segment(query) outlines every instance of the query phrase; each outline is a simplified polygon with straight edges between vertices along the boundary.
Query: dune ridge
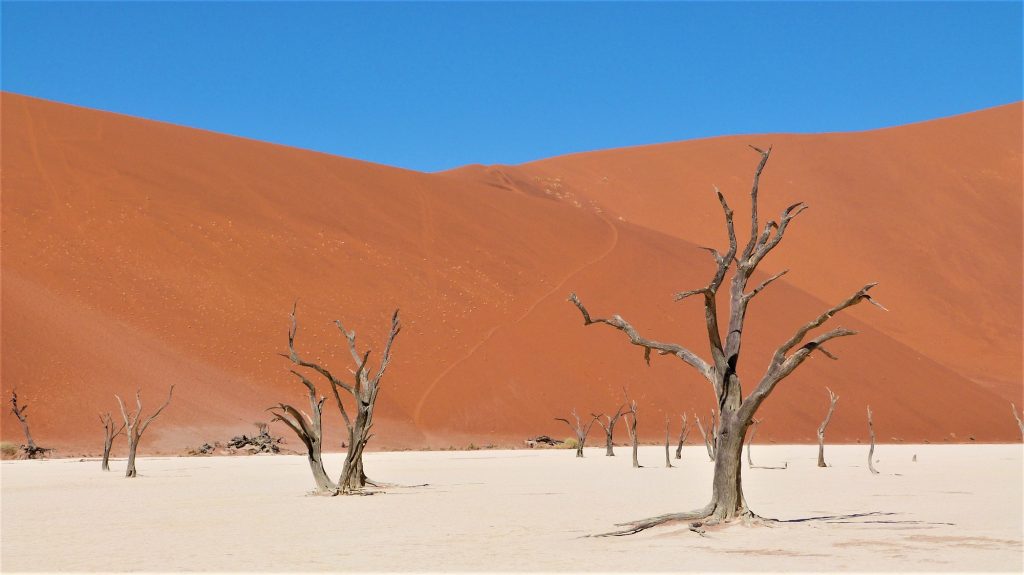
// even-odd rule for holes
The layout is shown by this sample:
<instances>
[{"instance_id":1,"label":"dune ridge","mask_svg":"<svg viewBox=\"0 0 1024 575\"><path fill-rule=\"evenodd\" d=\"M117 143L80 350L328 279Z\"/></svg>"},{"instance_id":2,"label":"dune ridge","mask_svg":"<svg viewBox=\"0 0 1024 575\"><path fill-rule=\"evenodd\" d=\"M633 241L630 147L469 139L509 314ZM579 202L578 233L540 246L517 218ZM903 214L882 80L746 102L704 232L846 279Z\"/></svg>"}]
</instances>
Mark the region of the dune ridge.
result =
<instances>
[{"instance_id":1,"label":"dune ridge","mask_svg":"<svg viewBox=\"0 0 1024 575\"><path fill-rule=\"evenodd\" d=\"M799 325L868 281L880 281L877 295L893 312L857 308L838 323L863 332L834 346L841 362L815 358L784 383L764 408L758 441L810 442L827 405L825 384L842 396L828 435L832 442L854 442L866 438L863 409L870 402L881 441L1020 441L1007 404L1021 396L1021 103L901 128L846 134L726 137L572 155L516 166L475 166L427 174L4 93L2 97L2 388L31 404L29 420L38 443L64 450L95 450L100 429L95 412L116 409L112 394L141 390L154 406L173 382L176 400L148 434L148 451L172 451L245 432L277 401L297 401L302 395L277 353L285 349L288 311L298 299L299 350L343 372L350 360L332 321L341 318L365 346L380 347L390 312L400 306L405 323L382 394L375 446L391 448L513 444L535 433L566 434L552 419L570 411L614 411L626 385L641 402L641 435L655 441L663 431L664 417L712 408L711 391L685 366L661 357L648 368L619 333L584 327L565 296L575 290L596 314L620 313L650 335L705 351L699 305L671 302L671 293L706 283L712 265L697 246L722 244L724 233L711 185L722 187L742 222L754 161L747 143L775 146L762 186L763 213L774 216L785 204L802 199L810 204L764 271L793 270L754 303L741 375L751 387L773 349ZM16 420L3 417L3 440L21 440Z\"/></svg>"}]
</instances>

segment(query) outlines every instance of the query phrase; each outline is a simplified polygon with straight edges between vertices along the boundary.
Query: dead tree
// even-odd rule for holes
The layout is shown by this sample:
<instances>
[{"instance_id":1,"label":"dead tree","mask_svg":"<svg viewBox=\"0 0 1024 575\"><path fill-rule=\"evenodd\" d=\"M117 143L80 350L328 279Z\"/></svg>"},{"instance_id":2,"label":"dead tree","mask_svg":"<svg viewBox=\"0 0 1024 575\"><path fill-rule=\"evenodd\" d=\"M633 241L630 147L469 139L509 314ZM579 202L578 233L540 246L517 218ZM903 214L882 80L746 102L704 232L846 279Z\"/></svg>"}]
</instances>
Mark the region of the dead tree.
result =
<instances>
[{"instance_id":1,"label":"dead tree","mask_svg":"<svg viewBox=\"0 0 1024 575\"><path fill-rule=\"evenodd\" d=\"M761 422L761 420L754 418L751 422L749 429L749 435L746 441L747 452L748 466L752 468L755 467L752 461L751 452L751 446L758 426Z\"/></svg>"},{"instance_id":2,"label":"dead tree","mask_svg":"<svg viewBox=\"0 0 1024 575\"><path fill-rule=\"evenodd\" d=\"M605 415L606 423L600 420L601 415L591 414L596 418L598 423L606 433L606 456L614 456L613 443L613 439L614 427L616 423L621 416L625 405L620 405L614 415Z\"/></svg>"},{"instance_id":3,"label":"dead tree","mask_svg":"<svg viewBox=\"0 0 1024 575\"><path fill-rule=\"evenodd\" d=\"M119 428L117 427L110 413L110 411L99 415L100 420L103 425L105 435L103 453L101 467L102 471L110 471L109 463L109 459L114 439L124 431L126 423L122 423Z\"/></svg>"},{"instance_id":4,"label":"dead tree","mask_svg":"<svg viewBox=\"0 0 1024 575\"><path fill-rule=\"evenodd\" d=\"M637 418L638 410L636 400L630 400L627 394L627 404L628 412L623 415L626 418L627 428L630 438L632 447L632 467L637 469L641 467L638 461L638 447L637 424Z\"/></svg>"},{"instance_id":5,"label":"dead tree","mask_svg":"<svg viewBox=\"0 0 1024 575\"><path fill-rule=\"evenodd\" d=\"M820 467L827 467L824 457L824 437L826 428L830 421L839 398L832 390L826 387L829 397L830 405L825 418L817 430L817 434L819 446L817 466Z\"/></svg>"},{"instance_id":6,"label":"dead tree","mask_svg":"<svg viewBox=\"0 0 1024 575\"><path fill-rule=\"evenodd\" d=\"M717 434L715 415L714 409L711 413L708 431L705 430L698 415L695 414L695 419L699 430L704 440L707 452L709 457L709 461L714 462L716 458Z\"/></svg>"},{"instance_id":7,"label":"dead tree","mask_svg":"<svg viewBox=\"0 0 1024 575\"><path fill-rule=\"evenodd\" d=\"M328 381L338 409L348 432L347 451L341 475L337 484L340 493L352 493L360 490L371 483L365 475L362 457L366 446L372 435L373 416L381 380L390 362L393 342L400 331L399 310L395 310L392 316L390 332L386 340L380 363L374 374L369 367L370 349L360 354L356 342L356 331L347 331L339 319L334 322L346 340L349 351L356 366L351 384L341 380L319 364L302 359L295 350L294 342L297 331L297 323L294 306L290 316L291 324L288 334L289 353L281 355L297 366L315 371ZM352 399L354 406L354 417L350 416L342 400L339 389L345 391Z\"/></svg>"},{"instance_id":8,"label":"dead tree","mask_svg":"<svg viewBox=\"0 0 1024 575\"><path fill-rule=\"evenodd\" d=\"M317 494L335 494L339 488L328 476L323 465L322 454L322 409L327 397L318 395L314 384L299 372L290 370L302 383L306 387L309 404L310 413L308 414L288 404L280 403L276 406L268 409L273 415L272 421L281 421L295 433L306 448L308 460L314 479Z\"/></svg>"},{"instance_id":9,"label":"dead tree","mask_svg":"<svg viewBox=\"0 0 1024 575\"><path fill-rule=\"evenodd\" d=\"M689 426L686 414L685 413L681 415L681 430L675 454L675 459L681 459L682 450L689 431Z\"/></svg>"},{"instance_id":10,"label":"dead tree","mask_svg":"<svg viewBox=\"0 0 1024 575\"><path fill-rule=\"evenodd\" d=\"M1011 409L1015 419L1016 419L1019 428L1023 439L1024 437L1024 422L1021 418L1017 413L1017 409L1011 401Z\"/></svg>"},{"instance_id":11,"label":"dead tree","mask_svg":"<svg viewBox=\"0 0 1024 575\"><path fill-rule=\"evenodd\" d=\"M26 439L26 444L20 446L21 451L27 459L35 459L39 457L45 456L45 453L52 450L51 448L44 448L36 445L31 435L27 421L27 417L25 413L29 404L18 406L16 391L12 391L12 395L10 400L12 412L20 422Z\"/></svg>"},{"instance_id":12,"label":"dead tree","mask_svg":"<svg viewBox=\"0 0 1024 575\"><path fill-rule=\"evenodd\" d=\"M592 414L592 418L587 425L583 423L574 408L571 413L576 422L574 426L567 418L554 418L555 420L564 422L574 433L576 437L576 457L580 458L584 457L583 449L585 445L586 438L590 431L594 423L598 421L601 415Z\"/></svg>"},{"instance_id":13,"label":"dead tree","mask_svg":"<svg viewBox=\"0 0 1024 575\"><path fill-rule=\"evenodd\" d=\"M141 391L136 392L136 412L128 412L122 399L115 394L118 403L124 420L124 426L129 444L129 451L125 478L132 478L137 476L135 462L138 445L142 435L155 418L169 405L173 393L174 385L172 384L169 389L168 397L164 404L145 420L141 420L142 410Z\"/></svg>"},{"instance_id":14,"label":"dead tree","mask_svg":"<svg viewBox=\"0 0 1024 575\"><path fill-rule=\"evenodd\" d=\"M776 349L763 376L751 392L744 395L738 371L746 315L750 302L766 288L785 274L785 270L768 277L749 290L748 283L765 257L779 245L793 219L808 207L800 201L783 210L778 221L768 221L761 228L758 209L758 187L761 174L772 151L753 148L760 154L751 189L751 215L749 236L744 246L739 246L732 213L723 194L716 192L724 214L729 246L724 254L713 248L705 248L713 257L717 268L707 286L675 294L676 301L695 296L703 298L704 316L711 357L709 362L683 346L647 338L621 316L593 317L574 292L569 298L581 314L585 325L604 324L624 333L632 344L642 348L644 360L649 364L652 353L675 357L695 369L713 388L719 413L718 435L711 500L704 508L686 513L674 513L633 522L616 534L634 533L666 522L683 521L716 523L741 518L756 519L744 500L741 477L741 454L746 430L758 409L779 384L816 351L831 359L836 357L823 347L838 338L854 335L856 331L840 327L809 337L811 331L822 326L840 312L863 301L874 302L868 293L876 284L866 284L844 300L805 324ZM729 316L724 339L718 316L718 293L731 267L732 271L731 285L728 291Z\"/></svg>"},{"instance_id":15,"label":"dead tree","mask_svg":"<svg viewBox=\"0 0 1024 575\"><path fill-rule=\"evenodd\" d=\"M665 419L665 465L668 469L674 467L671 462L670 453L670 419L666 414Z\"/></svg>"},{"instance_id":16,"label":"dead tree","mask_svg":"<svg viewBox=\"0 0 1024 575\"><path fill-rule=\"evenodd\" d=\"M758 425L763 421L755 418L753 418L749 430L749 436L746 441L748 465L750 468L763 469L775 469L780 470L788 468L788 462L784 462L784 466L761 466L753 464L751 454L751 449Z\"/></svg>"},{"instance_id":17,"label":"dead tree","mask_svg":"<svg viewBox=\"0 0 1024 575\"><path fill-rule=\"evenodd\" d=\"M867 407L867 419L870 438L870 445L868 457L868 465L869 469L872 474L878 474L879 472L874 468L873 461L873 455L875 447L875 434L873 429L872 412L869 405Z\"/></svg>"}]
</instances>

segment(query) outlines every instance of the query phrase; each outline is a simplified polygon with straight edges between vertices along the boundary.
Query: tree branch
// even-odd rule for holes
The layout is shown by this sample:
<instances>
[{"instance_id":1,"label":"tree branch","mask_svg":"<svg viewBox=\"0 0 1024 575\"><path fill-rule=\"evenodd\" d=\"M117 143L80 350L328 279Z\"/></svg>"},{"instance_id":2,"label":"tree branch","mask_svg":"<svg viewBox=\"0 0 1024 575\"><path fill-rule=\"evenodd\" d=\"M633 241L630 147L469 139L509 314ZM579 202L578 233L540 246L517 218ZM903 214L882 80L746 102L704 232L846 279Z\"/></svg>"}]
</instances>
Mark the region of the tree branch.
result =
<instances>
[{"instance_id":1,"label":"tree branch","mask_svg":"<svg viewBox=\"0 0 1024 575\"><path fill-rule=\"evenodd\" d=\"M696 369L707 379L713 382L712 367L698 356L689 350L676 344L669 344L647 339L639 335L633 326L616 314L611 319L597 318L593 319L575 293L571 293L568 299L579 309L583 317L585 325L597 323L604 323L624 332L629 338L631 343L644 348L644 357L649 366L651 349L655 349L664 354L672 354L679 358Z\"/></svg>"}]
</instances>

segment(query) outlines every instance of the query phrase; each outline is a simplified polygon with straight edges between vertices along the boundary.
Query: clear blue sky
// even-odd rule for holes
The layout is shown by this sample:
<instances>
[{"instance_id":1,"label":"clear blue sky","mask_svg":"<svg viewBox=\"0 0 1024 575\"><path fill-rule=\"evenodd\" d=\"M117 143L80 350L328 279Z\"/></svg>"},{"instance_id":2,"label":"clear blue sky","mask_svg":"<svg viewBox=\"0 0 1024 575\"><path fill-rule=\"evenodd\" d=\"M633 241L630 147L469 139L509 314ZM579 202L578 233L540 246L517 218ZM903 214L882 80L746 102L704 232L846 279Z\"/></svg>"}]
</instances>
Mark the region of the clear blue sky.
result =
<instances>
[{"instance_id":1,"label":"clear blue sky","mask_svg":"<svg viewBox=\"0 0 1024 575\"><path fill-rule=\"evenodd\" d=\"M987 3L510 3L21 3L2 2L2 86L4 90L430 172L470 163L516 163L565 153L734 133L843 131L873 128L953 115L1022 99L1022 3Z\"/></svg>"}]
</instances>

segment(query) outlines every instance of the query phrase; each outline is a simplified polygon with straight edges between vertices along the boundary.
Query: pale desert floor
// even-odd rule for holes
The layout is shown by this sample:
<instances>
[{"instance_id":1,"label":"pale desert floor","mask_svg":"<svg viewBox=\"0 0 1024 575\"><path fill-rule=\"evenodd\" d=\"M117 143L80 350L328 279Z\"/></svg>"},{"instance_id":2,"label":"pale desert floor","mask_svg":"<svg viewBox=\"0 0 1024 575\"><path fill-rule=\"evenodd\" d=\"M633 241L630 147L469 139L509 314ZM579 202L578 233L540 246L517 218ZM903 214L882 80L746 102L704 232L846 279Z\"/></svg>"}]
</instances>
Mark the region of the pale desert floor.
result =
<instances>
[{"instance_id":1,"label":"pale desert floor","mask_svg":"<svg viewBox=\"0 0 1024 575\"><path fill-rule=\"evenodd\" d=\"M664 469L664 448L642 447L642 469L631 469L628 448L620 447L616 458L603 457L603 449L588 448L584 460L565 450L368 453L366 470L376 479L421 487L393 488L372 497L307 497L312 482L304 456L177 458L141 458L138 479L123 479L124 460L113 461L114 472L103 473L94 459L2 462L2 571L492 571L1006 571L1022 572L1022 445L882 445L875 451L880 476L866 470L866 446L829 446L825 452L832 468L816 468L816 446L754 446L754 463L764 466L789 461L788 470L744 469L746 500L759 515L787 520L827 516L835 519L784 523L774 528L734 526L700 536L681 526L664 527L628 537L586 538L625 520L700 507L709 497L712 468L702 447L687 447L676 469ZM327 456L329 473L337 473L342 456Z\"/></svg>"}]
</instances>

